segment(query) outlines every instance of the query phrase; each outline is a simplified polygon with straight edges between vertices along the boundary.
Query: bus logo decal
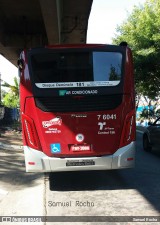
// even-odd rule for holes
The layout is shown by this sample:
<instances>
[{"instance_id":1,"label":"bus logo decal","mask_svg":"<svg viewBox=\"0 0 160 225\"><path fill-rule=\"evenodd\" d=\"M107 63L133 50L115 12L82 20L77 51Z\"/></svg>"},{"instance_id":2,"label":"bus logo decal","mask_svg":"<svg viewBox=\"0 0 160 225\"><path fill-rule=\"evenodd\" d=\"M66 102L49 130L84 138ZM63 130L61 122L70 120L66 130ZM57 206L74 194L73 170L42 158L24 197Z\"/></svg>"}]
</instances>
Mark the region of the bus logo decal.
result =
<instances>
[{"instance_id":1,"label":"bus logo decal","mask_svg":"<svg viewBox=\"0 0 160 225\"><path fill-rule=\"evenodd\" d=\"M42 121L42 124L44 128L47 128L54 125L54 126L57 125L61 126L62 124L62 119L59 117L55 117L57 118L54 118L48 121Z\"/></svg>"},{"instance_id":2,"label":"bus logo decal","mask_svg":"<svg viewBox=\"0 0 160 225\"><path fill-rule=\"evenodd\" d=\"M99 127L99 130L103 130L105 125L106 125L106 122L100 122L98 123Z\"/></svg>"},{"instance_id":3,"label":"bus logo decal","mask_svg":"<svg viewBox=\"0 0 160 225\"><path fill-rule=\"evenodd\" d=\"M51 147L51 152L54 153L61 153L61 147L60 143L55 143L50 145Z\"/></svg>"}]
</instances>

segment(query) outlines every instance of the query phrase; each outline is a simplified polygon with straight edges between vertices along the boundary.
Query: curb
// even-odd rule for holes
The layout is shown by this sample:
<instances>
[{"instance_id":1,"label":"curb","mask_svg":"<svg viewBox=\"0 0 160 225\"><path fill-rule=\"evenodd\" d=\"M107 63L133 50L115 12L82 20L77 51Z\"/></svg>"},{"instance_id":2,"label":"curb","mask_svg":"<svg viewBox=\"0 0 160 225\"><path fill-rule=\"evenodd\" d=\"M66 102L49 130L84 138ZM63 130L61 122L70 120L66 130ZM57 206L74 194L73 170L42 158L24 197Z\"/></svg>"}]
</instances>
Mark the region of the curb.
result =
<instances>
[{"instance_id":1,"label":"curb","mask_svg":"<svg viewBox=\"0 0 160 225\"><path fill-rule=\"evenodd\" d=\"M13 150L11 149L16 150L23 150L23 146L19 145L11 145L5 144L1 142L0 143L0 148L8 150Z\"/></svg>"}]
</instances>

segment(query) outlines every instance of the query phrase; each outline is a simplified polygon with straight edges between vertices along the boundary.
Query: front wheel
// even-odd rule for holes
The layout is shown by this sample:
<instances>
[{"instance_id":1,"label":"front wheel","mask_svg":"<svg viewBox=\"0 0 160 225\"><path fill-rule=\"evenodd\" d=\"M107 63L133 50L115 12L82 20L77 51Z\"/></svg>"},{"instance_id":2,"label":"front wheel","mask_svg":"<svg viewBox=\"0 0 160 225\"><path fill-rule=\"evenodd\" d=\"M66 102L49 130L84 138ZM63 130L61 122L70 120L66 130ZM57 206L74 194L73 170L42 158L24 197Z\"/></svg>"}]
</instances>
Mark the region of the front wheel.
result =
<instances>
[{"instance_id":1,"label":"front wheel","mask_svg":"<svg viewBox=\"0 0 160 225\"><path fill-rule=\"evenodd\" d=\"M152 148L149 141L148 136L145 134L144 133L143 140L143 147L144 151L150 152L152 149Z\"/></svg>"}]
</instances>

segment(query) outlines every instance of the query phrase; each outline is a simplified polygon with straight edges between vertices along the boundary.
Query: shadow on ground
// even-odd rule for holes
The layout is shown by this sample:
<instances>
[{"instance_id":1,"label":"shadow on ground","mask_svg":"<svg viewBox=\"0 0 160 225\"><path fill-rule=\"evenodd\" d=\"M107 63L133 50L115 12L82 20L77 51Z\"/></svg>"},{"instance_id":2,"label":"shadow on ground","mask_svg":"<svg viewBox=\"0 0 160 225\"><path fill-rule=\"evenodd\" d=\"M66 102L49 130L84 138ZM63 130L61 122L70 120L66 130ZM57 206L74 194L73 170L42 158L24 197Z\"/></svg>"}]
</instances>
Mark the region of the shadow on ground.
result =
<instances>
[{"instance_id":1,"label":"shadow on ground","mask_svg":"<svg viewBox=\"0 0 160 225\"><path fill-rule=\"evenodd\" d=\"M115 170L107 171L98 171L70 172L50 173L49 177L50 185L50 191L72 191L101 190L116 190L135 189L139 192L153 205L156 210L160 211L160 153L149 153L142 151L142 144L137 144L136 165L134 169Z\"/></svg>"},{"instance_id":2,"label":"shadow on ground","mask_svg":"<svg viewBox=\"0 0 160 225\"><path fill-rule=\"evenodd\" d=\"M19 186L19 190L21 187L23 190L24 186L33 186L37 185L36 180L44 176L44 174L42 173L26 173L25 170L24 156L22 150L6 150L0 149L0 178L1 176L0 182L11 184L18 186Z\"/></svg>"}]
</instances>

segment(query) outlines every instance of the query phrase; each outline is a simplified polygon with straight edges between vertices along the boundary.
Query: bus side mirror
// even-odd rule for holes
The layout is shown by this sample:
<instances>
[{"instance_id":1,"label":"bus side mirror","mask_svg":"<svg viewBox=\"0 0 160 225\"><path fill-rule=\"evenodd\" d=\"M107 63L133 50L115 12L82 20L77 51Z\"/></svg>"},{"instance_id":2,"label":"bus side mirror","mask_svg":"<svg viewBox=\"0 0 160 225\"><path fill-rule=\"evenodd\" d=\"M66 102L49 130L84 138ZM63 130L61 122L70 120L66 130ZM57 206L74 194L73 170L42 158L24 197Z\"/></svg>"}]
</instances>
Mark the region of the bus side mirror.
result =
<instances>
[{"instance_id":1,"label":"bus side mirror","mask_svg":"<svg viewBox=\"0 0 160 225\"><path fill-rule=\"evenodd\" d=\"M17 64L20 71L21 73L24 67L24 60L22 59L18 59Z\"/></svg>"}]
</instances>

